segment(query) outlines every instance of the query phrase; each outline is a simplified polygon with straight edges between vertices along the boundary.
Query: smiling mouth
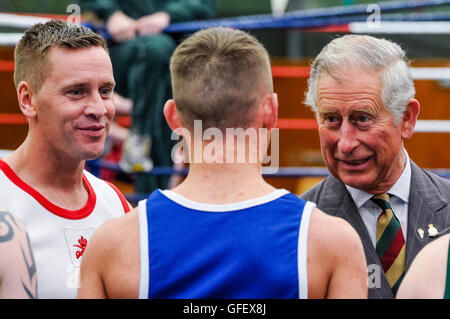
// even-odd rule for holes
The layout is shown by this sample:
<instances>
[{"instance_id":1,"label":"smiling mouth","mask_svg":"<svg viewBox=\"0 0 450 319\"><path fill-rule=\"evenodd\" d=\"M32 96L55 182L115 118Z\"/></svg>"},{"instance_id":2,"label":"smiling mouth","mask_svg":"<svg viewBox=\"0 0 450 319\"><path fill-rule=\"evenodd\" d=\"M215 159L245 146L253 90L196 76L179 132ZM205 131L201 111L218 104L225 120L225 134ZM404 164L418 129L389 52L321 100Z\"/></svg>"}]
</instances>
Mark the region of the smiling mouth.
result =
<instances>
[{"instance_id":1,"label":"smiling mouth","mask_svg":"<svg viewBox=\"0 0 450 319\"><path fill-rule=\"evenodd\" d=\"M370 160L371 156L368 156L370 157L364 159L358 160L346 161L348 160L339 160L342 162L346 164L351 166L355 166L363 164Z\"/></svg>"},{"instance_id":2,"label":"smiling mouth","mask_svg":"<svg viewBox=\"0 0 450 319\"><path fill-rule=\"evenodd\" d=\"M106 128L104 127L87 127L85 128L79 128L80 132L83 132L83 136L84 135L97 138L103 136L104 133Z\"/></svg>"},{"instance_id":3,"label":"smiling mouth","mask_svg":"<svg viewBox=\"0 0 450 319\"><path fill-rule=\"evenodd\" d=\"M81 128L81 130L92 131L98 131L102 129L103 128Z\"/></svg>"},{"instance_id":4,"label":"smiling mouth","mask_svg":"<svg viewBox=\"0 0 450 319\"><path fill-rule=\"evenodd\" d=\"M102 130L107 126L103 125L91 125L89 126L82 126L78 127L78 129L86 131L98 131Z\"/></svg>"}]
</instances>

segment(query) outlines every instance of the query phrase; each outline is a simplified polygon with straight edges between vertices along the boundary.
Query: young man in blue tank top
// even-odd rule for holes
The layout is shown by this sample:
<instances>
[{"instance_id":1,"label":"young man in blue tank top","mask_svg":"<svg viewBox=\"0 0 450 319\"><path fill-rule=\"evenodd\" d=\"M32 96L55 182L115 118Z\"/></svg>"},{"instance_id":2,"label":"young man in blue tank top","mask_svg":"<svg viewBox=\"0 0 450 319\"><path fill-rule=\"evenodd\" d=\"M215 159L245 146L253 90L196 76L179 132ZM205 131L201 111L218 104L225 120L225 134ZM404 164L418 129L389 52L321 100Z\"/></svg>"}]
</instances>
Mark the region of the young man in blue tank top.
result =
<instances>
[{"instance_id":1,"label":"young man in blue tank top","mask_svg":"<svg viewBox=\"0 0 450 319\"><path fill-rule=\"evenodd\" d=\"M313 203L306 202L285 190L276 189L264 181L261 172L263 157L271 140L270 133L277 125L277 96L273 92L272 79L268 52L255 38L242 31L225 28L212 28L195 33L179 45L171 59L171 73L174 99L166 102L164 112L167 122L174 132L184 138L183 151L190 164L188 177L173 190L156 190L127 216L106 223L94 235L85 253L81 273L81 286L78 298L309 298L367 298L367 269L362 243L353 228L344 220L330 216L317 209ZM272 144L279 142L272 138Z\"/></svg>"}]
</instances>

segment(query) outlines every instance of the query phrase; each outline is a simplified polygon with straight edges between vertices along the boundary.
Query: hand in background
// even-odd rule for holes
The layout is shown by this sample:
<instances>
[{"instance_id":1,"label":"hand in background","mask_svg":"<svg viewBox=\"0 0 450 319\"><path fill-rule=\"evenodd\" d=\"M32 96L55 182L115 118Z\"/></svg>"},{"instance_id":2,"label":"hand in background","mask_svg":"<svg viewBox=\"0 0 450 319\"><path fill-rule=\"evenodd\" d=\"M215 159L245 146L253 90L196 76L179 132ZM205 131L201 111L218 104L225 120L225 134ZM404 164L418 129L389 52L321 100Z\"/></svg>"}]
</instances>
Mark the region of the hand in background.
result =
<instances>
[{"instance_id":1,"label":"hand in background","mask_svg":"<svg viewBox=\"0 0 450 319\"><path fill-rule=\"evenodd\" d=\"M170 23L170 15L165 12L160 11L143 17L137 20L137 30L140 35L149 35L158 34L162 32Z\"/></svg>"},{"instance_id":2,"label":"hand in background","mask_svg":"<svg viewBox=\"0 0 450 319\"><path fill-rule=\"evenodd\" d=\"M136 37L137 25L137 21L129 17L122 12L121 11L117 11L109 17L108 22L107 20L106 27L108 32L115 41L119 42L123 42L132 39Z\"/></svg>"}]
</instances>

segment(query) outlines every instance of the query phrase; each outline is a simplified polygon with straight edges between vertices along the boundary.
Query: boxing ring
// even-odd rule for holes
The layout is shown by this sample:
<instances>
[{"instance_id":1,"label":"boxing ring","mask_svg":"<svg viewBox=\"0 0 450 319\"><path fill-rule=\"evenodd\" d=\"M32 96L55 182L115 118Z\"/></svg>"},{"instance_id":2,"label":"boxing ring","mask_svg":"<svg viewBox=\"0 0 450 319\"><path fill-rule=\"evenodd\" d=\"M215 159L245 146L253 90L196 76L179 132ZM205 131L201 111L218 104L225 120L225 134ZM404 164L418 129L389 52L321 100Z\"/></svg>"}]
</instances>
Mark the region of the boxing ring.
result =
<instances>
[{"instance_id":1,"label":"boxing ring","mask_svg":"<svg viewBox=\"0 0 450 319\"><path fill-rule=\"evenodd\" d=\"M287 12L281 16L269 14L246 16L179 23L173 23L163 31L170 33L189 33L209 27L222 26L248 30L296 30L303 32L351 33L370 34L439 34L450 35L450 0L431 1L395 1L378 3L375 11L369 9L368 4L295 11ZM278 169L276 173L268 172L263 166L263 175L267 178L293 178L316 177L323 178L329 174L328 170L324 167L285 166ZM5 26L25 29L38 22L46 21L52 18L68 18L68 16L29 16L7 13L0 13L0 26ZM450 86L450 67L410 67L411 73L415 81L427 80L438 81ZM310 70L308 66L278 66L272 66L272 72L274 79L302 79L306 81ZM278 121L279 130L310 131L317 129L317 121L313 118L287 118L281 117ZM418 120L415 129L416 133L431 133L450 134L450 120L440 119L429 120ZM102 159L87 161L87 168L96 175L102 170L124 173L117 163ZM0 113L0 125L23 125L27 123L25 118L22 114ZM155 176L162 175L177 175L186 176L188 169L177 170L170 167L154 167L152 171L147 173ZM23 32L0 34L0 46L14 46L21 37ZM0 60L0 72L12 72L14 68L14 61ZM104 26L82 23L104 37L109 38ZM444 168L427 169L445 178L450 178L450 169ZM117 123L127 128L131 125L130 116L116 116ZM135 202L147 195L141 194L129 193L125 195L129 201ZM441 12L422 12L429 8L440 8L446 10ZM381 13L378 20L374 20L376 12ZM302 142L298 141L298 147L302 148ZM131 175L144 173L131 173ZM450 168L450 157L448 161Z\"/></svg>"}]
</instances>

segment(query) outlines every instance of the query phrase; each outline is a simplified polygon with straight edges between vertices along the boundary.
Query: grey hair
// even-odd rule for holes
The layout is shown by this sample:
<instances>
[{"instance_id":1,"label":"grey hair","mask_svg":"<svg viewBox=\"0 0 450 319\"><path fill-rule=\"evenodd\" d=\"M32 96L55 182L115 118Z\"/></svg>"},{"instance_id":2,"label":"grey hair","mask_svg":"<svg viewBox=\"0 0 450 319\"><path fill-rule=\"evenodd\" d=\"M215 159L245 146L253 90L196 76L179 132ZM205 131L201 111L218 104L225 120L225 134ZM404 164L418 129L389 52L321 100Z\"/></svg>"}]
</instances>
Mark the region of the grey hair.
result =
<instances>
[{"instance_id":1,"label":"grey hair","mask_svg":"<svg viewBox=\"0 0 450 319\"><path fill-rule=\"evenodd\" d=\"M320 75L325 72L334 77L339 78L337 72L340 67L344 66L360 68L380 74L381 84L381 99L384 105L393 115L395 126L399 123L404 114L409 99L414 98L415 94L414 82L408 68L409 62L406 57L405 51L397 44L385 39L381 39L365 35L347 35L342 37L335 39L324 47L312 63L311 68L310 76L308 80L308 89L305 94L306 98L304 103L309 106L317 114L316 96L317 94L317 85Z\"/></svg>"}]
</instances>

